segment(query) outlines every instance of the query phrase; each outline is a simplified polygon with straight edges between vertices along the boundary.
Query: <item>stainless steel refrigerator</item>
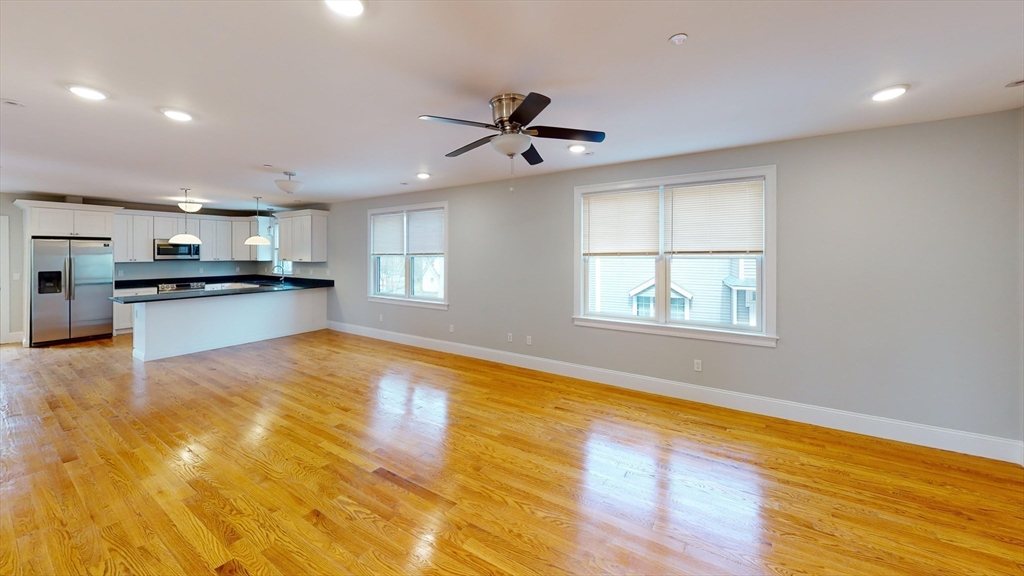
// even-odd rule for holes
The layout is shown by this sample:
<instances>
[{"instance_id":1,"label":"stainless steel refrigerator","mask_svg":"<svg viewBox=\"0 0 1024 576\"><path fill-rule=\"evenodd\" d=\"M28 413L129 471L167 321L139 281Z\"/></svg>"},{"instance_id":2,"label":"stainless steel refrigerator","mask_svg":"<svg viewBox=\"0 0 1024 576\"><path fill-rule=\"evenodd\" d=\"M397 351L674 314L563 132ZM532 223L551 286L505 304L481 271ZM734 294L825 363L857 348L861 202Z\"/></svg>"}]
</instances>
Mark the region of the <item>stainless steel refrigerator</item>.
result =
<instances>
[{"instance_id":1,"label":"stainless steel refrigerator","mask_svg":"<svg viewBox=\"0 0 1024 576\"><path fill-rule=\"evenodd\" d=\"M109 299L113 294L113 259L112 242L107 240L40 239L35 237L32 241L32 281L30 339L30 345L52 344L71 339L111 336L113 332L113 304Z\"/></svg>"}]
</instances>

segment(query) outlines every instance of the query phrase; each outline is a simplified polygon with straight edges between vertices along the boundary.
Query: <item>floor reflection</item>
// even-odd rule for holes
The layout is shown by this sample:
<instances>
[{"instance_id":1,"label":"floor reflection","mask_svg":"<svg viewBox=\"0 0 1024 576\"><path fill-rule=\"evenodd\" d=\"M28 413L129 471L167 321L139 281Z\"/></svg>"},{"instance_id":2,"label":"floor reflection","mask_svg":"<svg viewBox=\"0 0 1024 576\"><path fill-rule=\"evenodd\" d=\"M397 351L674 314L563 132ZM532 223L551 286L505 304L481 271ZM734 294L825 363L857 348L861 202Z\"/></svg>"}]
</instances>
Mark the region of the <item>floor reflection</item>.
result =
<instances>
[{"instance_id":1,"label":"floor reflection","mask_svg":"<svg viewBox=\"0 0 1024 576\"><path fill-rule=\"evenodd\" d=\"M583 484L588 511L596 510L644 526L665 537L655 549L645 547L644 553L654 557L674 549L674 553L719 554L717 550L692 550L694 543L716 542L724 545L718 550L728 550L732 561L754 567L753 559L762 554L762 495L760 477L751 466L723 455L707 452L707 448L680 435L663 434L651 439L647 430L644 435L632 434L629 428L595 423L590 429L585 445Z\"/></svg>"},{"instance_id":2,"label":"floor reflection","mask_svg":"<svg viewBox=\"0 0 1024 576\"><path fill-rule=\"evenodd\" d=\"M370 428L376 441L393 449L401 449L411 455L425 455L440 459L448 424L448 393L420 382L411 381L403 374L388 374L381 378L377 384L374 409L370 417Z\"/></svg>"}]
</instances>

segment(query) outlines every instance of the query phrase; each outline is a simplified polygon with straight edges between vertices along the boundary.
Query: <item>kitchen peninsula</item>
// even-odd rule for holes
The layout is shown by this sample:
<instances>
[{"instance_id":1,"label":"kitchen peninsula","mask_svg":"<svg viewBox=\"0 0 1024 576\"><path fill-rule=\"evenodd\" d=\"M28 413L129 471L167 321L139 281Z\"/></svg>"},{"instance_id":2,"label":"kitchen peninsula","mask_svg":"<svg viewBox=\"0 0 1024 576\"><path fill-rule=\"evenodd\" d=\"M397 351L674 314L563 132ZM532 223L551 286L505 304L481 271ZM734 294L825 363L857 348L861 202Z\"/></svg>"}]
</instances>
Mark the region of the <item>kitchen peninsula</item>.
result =
<instances>
[{"instance_id":1,"label":"kitchen peninsula","mask_svg":"<svg viewBox=\"0 0 1024 576\"><path fill-rule=\"evenodd\" d=\"M283 281L276 277L250 275L234 277L231 282L163 290L157 294L111 297L112 302L133 305L134 324L133 335L133 356L143 361L149 361L318 330L326 328L326 290L334 285L334 280L289 278Z\"/></svg>"}]
</instances>

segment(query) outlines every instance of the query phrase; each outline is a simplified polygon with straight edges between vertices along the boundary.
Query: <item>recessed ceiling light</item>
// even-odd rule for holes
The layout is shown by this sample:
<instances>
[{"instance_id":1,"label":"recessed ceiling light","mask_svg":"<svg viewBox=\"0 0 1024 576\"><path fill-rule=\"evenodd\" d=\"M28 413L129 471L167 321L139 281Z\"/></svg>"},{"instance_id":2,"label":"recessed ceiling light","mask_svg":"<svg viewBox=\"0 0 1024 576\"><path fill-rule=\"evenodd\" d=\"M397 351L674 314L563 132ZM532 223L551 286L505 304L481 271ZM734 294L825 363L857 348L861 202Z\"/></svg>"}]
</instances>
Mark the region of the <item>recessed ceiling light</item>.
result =
<instances>
[{"instance_id":1,"label":"recessed ceiling light","mask_svg":"<svg viewBox=\"0 0 1024 576\"><path fill-rule=\"evenodd\" d=\"M325 0L325 2L330 9L342 16L350 18L358 16L362 14L364 10L363 3L359 0Z\"/></svg>"},{"instance_id":2,"label":"recessed ceiling light","mask_svg":"<svg viewBox=\"0 0 1024 576\"><path fill-rule=\"evenodd\" d=\"M1011 88L1014 87L1024 86L1024 79L1023 79L1008 83L1005 87Z\"/></svg>"},{"instance_id":3,"label":"recessed ceiling light","mask_svg":"<svg viewBox=\"0 0 1024 576\"><path fill-rule=\"evenodd\" d=\"M182 111L171 109L162 109L161 112L167 117L175 121L184 122L190 121L194 118L189 114Z\"/></svg>"},{"instance_id":4,"label":"recessed ceiling light","mask_svg":"<svg viewBox=\"0 0 1024 576\"><path fill-rule=\"evenodd\" d=\"M417 174L417 178L426 180L432 176L428 173L422 172Z\"/></svg>"},{"instance_id":5,"label":"recessed ceiling light","mask_svg":"<svg viewBox=\"0 0 1024 576\"><path fill-rule=\"evenodd\" d=\"M586 150L586 146L581 144L575 144L568 146L569 151L575 153L581 153Z\"/></svg>"},{"instance_id":6,"label":"recessed ceiling light","mask_svg":"<svg viewBox=\"0 0 1024 576\"><path fill-rule=\"evenodd\" d=\"M68 85L67 88L73 93L83 98L91 100L105 100L108 96L104 92L83 86L79 85Z\"/></svg>"},{"instance_id":7,"label":"recessed ceiling light","mask_svg":"<svg viewBox=\"0 0 1024 576\"><path fill-rule=\"evenodd\" d=\"M678 33L673 35L669 38L669 42L675 45L680 45L688 39L688 35L684 33Z\"/></svg>"},{"instance_id":8,"label":"recessed ceiling light","mask_svg":"<svg viewBox=\"0 0 1024 576\"><path fill-rule=\"evenodd\" d=\"M872 96L872 100L877 101L885 101L893 99L903 95L909 89L909 85L905 84L889 87L875 92Z\"/></svg>"},{"instance_id":9,"label":"recessed ceiling light","mask_svg":"<svg viewBox=\"0 0 1024 576\"><path fill-rule=\"evenodd\" d=\"M274 167L270 164L264 164L263 167L266 168L272 168Z\"/></svg>"}]
</instances>

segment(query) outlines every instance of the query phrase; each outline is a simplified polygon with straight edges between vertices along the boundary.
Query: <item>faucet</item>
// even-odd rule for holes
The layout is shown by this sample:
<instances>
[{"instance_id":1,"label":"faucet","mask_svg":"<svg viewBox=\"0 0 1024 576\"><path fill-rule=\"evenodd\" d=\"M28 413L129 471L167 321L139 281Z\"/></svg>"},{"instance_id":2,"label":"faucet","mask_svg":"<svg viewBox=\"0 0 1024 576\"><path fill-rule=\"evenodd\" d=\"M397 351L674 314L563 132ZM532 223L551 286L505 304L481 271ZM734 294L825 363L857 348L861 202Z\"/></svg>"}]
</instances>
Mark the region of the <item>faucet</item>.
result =
<instances>
[{"instance_id":1,"label":"faucet","mask_svg":"<svg viewBox=\"0 0 1024 576\"><path fill-rule=\"evenodd\" d=\"M285 275L284 268L282 264L277 264L279 265L275 265L272 269L272 273L279 268L281 269L281 275L280 280L281 284L283 284L285 280Z\"/></svg>"}]
</instances>

